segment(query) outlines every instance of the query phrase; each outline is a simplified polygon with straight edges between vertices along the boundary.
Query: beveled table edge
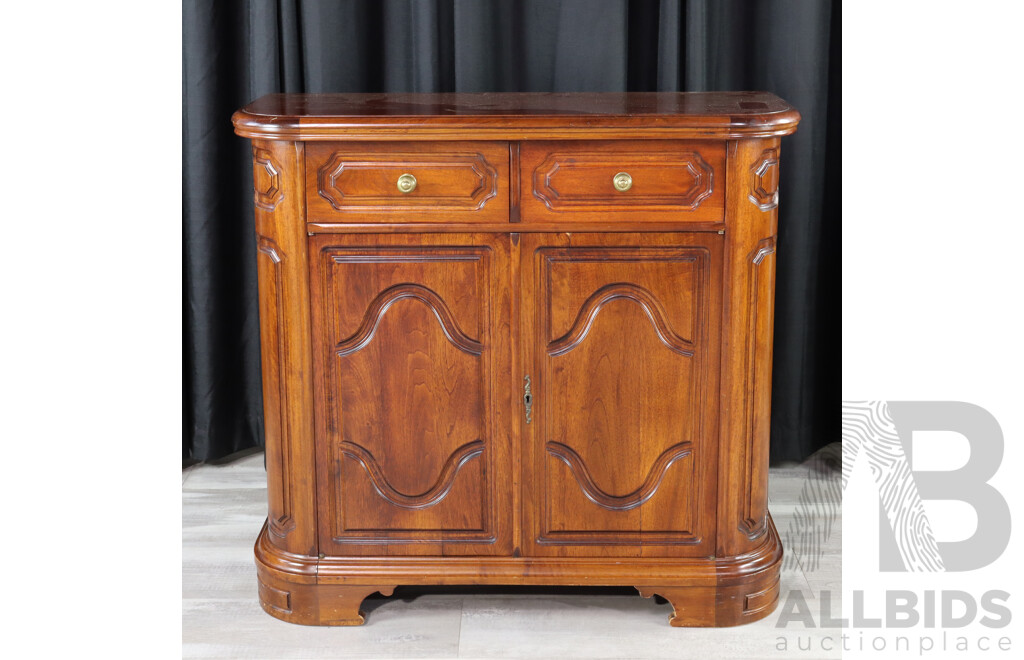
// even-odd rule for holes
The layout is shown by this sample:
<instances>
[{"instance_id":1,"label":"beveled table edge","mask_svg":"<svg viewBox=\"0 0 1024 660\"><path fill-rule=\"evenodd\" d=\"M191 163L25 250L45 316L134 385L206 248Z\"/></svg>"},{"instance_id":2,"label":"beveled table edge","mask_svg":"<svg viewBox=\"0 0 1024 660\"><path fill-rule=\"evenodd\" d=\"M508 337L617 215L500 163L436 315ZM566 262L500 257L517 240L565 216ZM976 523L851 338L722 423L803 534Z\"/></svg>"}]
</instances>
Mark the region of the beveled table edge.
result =
<instances>
[{"instance_id":1,"label":"beveled table edge","mask_svg":"<svg viewBox=\"0 0 1024 660\"><path fill-rule=\"evenodd\" d=\"M732 98L739 94L760 94L751 98L764 98L775 106L763 111L737 108L733 111L688 113L656 110L652 112L628 112L628 93L612 95L625 100L621 111L572 113L565 111L551 112L517 104L518 98L545 99L543 94L517 94L392 95L398 104L422 98L428 109L440 97L454 104L447 113L394 111L378 113L367 98L388 99L389 95L270 95L255 100L235 113L232 118L236 133L246 138L305 141L328 140L360 140L373 141L418 139L441 140L632 139L731 139L777 137L794 133L801 113L781 99L768 93L681 93L677 97L704 98ZM334 101L350 101L353 109L348 113L331 114L322 112ZM472 104L479 99L506 101L509 107L481 108ZM296 113L284 102L290 96L300 99L299 107L311 111ZM580 103L591 97L599 102L605 94L580 94ZM672 100L673 92L654 94ZM550 95L562 100L571 95ZM282 110L283 114L270 114L269 110ZM698 105L699 110L709 110L708 105ZM650 95L634 93L638 99Z\"/></svg>"}]
</instances>

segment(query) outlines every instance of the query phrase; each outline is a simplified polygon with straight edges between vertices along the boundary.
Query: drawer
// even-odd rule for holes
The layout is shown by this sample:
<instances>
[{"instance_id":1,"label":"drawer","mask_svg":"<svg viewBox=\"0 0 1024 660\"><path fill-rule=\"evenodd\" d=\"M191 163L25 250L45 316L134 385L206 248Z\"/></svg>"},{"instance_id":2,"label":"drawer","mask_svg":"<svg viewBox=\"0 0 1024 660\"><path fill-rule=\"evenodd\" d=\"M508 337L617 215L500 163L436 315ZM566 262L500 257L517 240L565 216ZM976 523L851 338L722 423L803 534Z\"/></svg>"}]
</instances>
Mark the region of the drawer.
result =
<instances>
[{"instance_id":1,"label":"drawer","mask_svg":"<svg viewBox=\"0 0 1024 660\"><path fill-rule=\"evenodd\" d=\"M306 174L307 221L319 223L350 223L507 222L509 209L509 147L507 142L418 142L414 143L348 142L310 142L305 145Z\"/></svg>"},{"instance_id":2,"label":"drawer","mask_svg":"<svg viewBox=\"0 0 1024 660\"><path fill-rule=\"evenodd\" d=\"M520 151L522 178L520 206L522 222L688 222L719 223L724 220L725 142L652 140L648 141L597 141L523 142Z\"/></svg>"}]
</instances>

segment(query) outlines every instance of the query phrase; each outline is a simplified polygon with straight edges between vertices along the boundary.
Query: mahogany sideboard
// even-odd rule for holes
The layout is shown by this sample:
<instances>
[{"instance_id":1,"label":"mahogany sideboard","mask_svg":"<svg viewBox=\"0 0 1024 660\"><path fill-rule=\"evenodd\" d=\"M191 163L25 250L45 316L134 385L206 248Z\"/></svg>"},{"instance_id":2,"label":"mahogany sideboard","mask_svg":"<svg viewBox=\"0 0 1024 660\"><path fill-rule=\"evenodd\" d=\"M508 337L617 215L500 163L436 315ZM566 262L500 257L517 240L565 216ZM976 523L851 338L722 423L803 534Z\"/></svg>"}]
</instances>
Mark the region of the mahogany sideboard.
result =
<instances>
[{"instance_id":1,"label":"mahogany sideboard","mask_svg":"<svg viewBox=\"0 0 1024 660\"><path fill-rule=\"evenodd\" d=\"M300 624L362 624L361 601L375 591L389 596L396 585L628 585L671 601L676 626L730 626L762 618L775 609L783 548L766 507L780 140L796 129L800 113L773 94L725 93L269 95L234 114L235 132L252 140L269 515L255 548L261 606L272 616Z\"/></svg>"}]
</instances>

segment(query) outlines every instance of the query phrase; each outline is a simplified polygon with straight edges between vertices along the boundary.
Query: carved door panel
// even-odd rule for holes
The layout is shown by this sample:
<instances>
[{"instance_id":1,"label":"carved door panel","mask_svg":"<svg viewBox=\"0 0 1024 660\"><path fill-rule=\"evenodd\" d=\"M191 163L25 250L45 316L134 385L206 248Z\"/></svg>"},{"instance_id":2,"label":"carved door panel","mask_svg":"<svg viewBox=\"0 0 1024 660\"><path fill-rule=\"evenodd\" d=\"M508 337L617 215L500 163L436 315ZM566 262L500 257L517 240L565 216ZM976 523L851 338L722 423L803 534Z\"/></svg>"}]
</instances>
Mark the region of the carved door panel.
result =
<instances>
[{"instance_id":1,"label":"carved door panel","mask_svg":"<svg viewBox=\"0 0 1024 660\"><path fill-rule=\"evenodd\" d=\"M509 236L493 234L403 235L314 235L310 240L316 427L319 535L321 552L330 555L441 554L506 554L511 552L510 411L514 386L510 381Z\"/></svg>"},{"instance_id":2,"label":"carved door panel","mask_svg":"<svg viewBox=\"0 0 1024 660\"><path fill-rule=\"evenodd\" d=\"M715 553L715 497L717 453L720 298L723 236L713 233L646 234L571 234L524 234L521 248L523 371L531 378L531 420L524 427L524 530L530 554L564 556L709 556Z\"/></svg>"}]
</instances>

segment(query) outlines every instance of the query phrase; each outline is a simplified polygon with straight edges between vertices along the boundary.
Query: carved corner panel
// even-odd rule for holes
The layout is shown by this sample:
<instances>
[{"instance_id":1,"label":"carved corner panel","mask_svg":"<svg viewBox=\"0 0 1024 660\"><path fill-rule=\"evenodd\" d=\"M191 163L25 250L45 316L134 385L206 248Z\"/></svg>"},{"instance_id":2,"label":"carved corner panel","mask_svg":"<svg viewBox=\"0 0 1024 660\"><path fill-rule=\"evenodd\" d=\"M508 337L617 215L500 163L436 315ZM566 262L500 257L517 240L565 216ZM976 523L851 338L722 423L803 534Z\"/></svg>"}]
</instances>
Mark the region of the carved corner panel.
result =
<instances>
[{"instance_id":1,"label":"carved corner panel","mask_svg":"<svg viewBox=\"0 0 1024 660\"><path fill-rule=\"evenodd\" d=\"M713 547L714 512L706 483L715 461L715 422L709 416L716 350L710 337L716 326L717 293L712 283L714 265L720 257L719 237L698 237L694 246L649 245L647 236L626 235L626 239L581 235L578 248L543 245L550 235L531 235L525 241L523 270L532 269L535 321L527 336L533 347L534 405L530 436L531 474L526 478L538 501L534 530L538 554L587 554L586 546L607 546L613 554L694 555Z\"/></svg>"},{"instance_id":2,"label":"carved corner panel","mask_svg":"<svg viewBox=\"0 0 1024 660\"><path fill-rule=\"evenodd\" d=\"M291 471L293 467L292 448L295 439L286 410L288 395L288 380L285 374L287 351L285 320L283 263L286 255L273 240L264 236L257 236L259 284L261 295L260 321L263 350L262 366L264 389L264 406L267 462L274 467L268 470L268 528L271 534L282 539L296 527L292 514Z\"/></svg>"},{"instance_id":3,"label":"carved corner panel","mask_svg":"<svg viewBox=\"0 0 1024 660\"><path fill-rule=\"evenodd\" d=\"M748 288L746 314L746 346L744 360L744 372L749 379L742 413L742 434L745 450L742 509L739 529L748 539L753 540L763 535L767 528L767 482L769 418L771 375L771 340L773 323L775 238L769 237L759 242L748 256L747 277Z\"/></svg>"},{"instance_id":4,"label":"carved corner panel","mask_svg":"<svg viewBox=\"0 0 1024 660\"><path fill-rule=\"evenodd\" d=\"M407 237L390 238L395 245L371 245L388 239L370 235L364 245L331 245L324 235L310 240L317 254L314 315L322 334L315 366L323 420L318 429L318 451L327 467L321 489L321 545L331 554L376 554L388 546L387 553L447 551L453 544L473 544L477 553L493 553L501 517L496 481L500 451L495 445L497 433L495 384L502 362L493 349L496 309L502 306L501 298L492 291L493 252L488 245L417 245Z\"/></svg>"},{"instance_id":5,"label":"carved corner panel","mask_svg":"<svg viewBox=\"0 0 1024 660\"><path fill-rule=\"evenodd\" d=\"M253 168L255 203L258 208L272 212L284 197L281 181L281 168L275 162L270 152L266 149L258 147L253 147Z\"/></svg>"},{"instance_id":6,"label":"carved corner panel","mask_svg":"<svg viewBox=\"0 0 1024 660\"><path fill-rule=\"evenodd\" d=\"M755 163L751 166L750 187L749 199L759 208L763 211L768 211L774 209L778 206L779 166L779 152L777 148L770 148L764 150Z\"/></svg>"}]
</instances>

